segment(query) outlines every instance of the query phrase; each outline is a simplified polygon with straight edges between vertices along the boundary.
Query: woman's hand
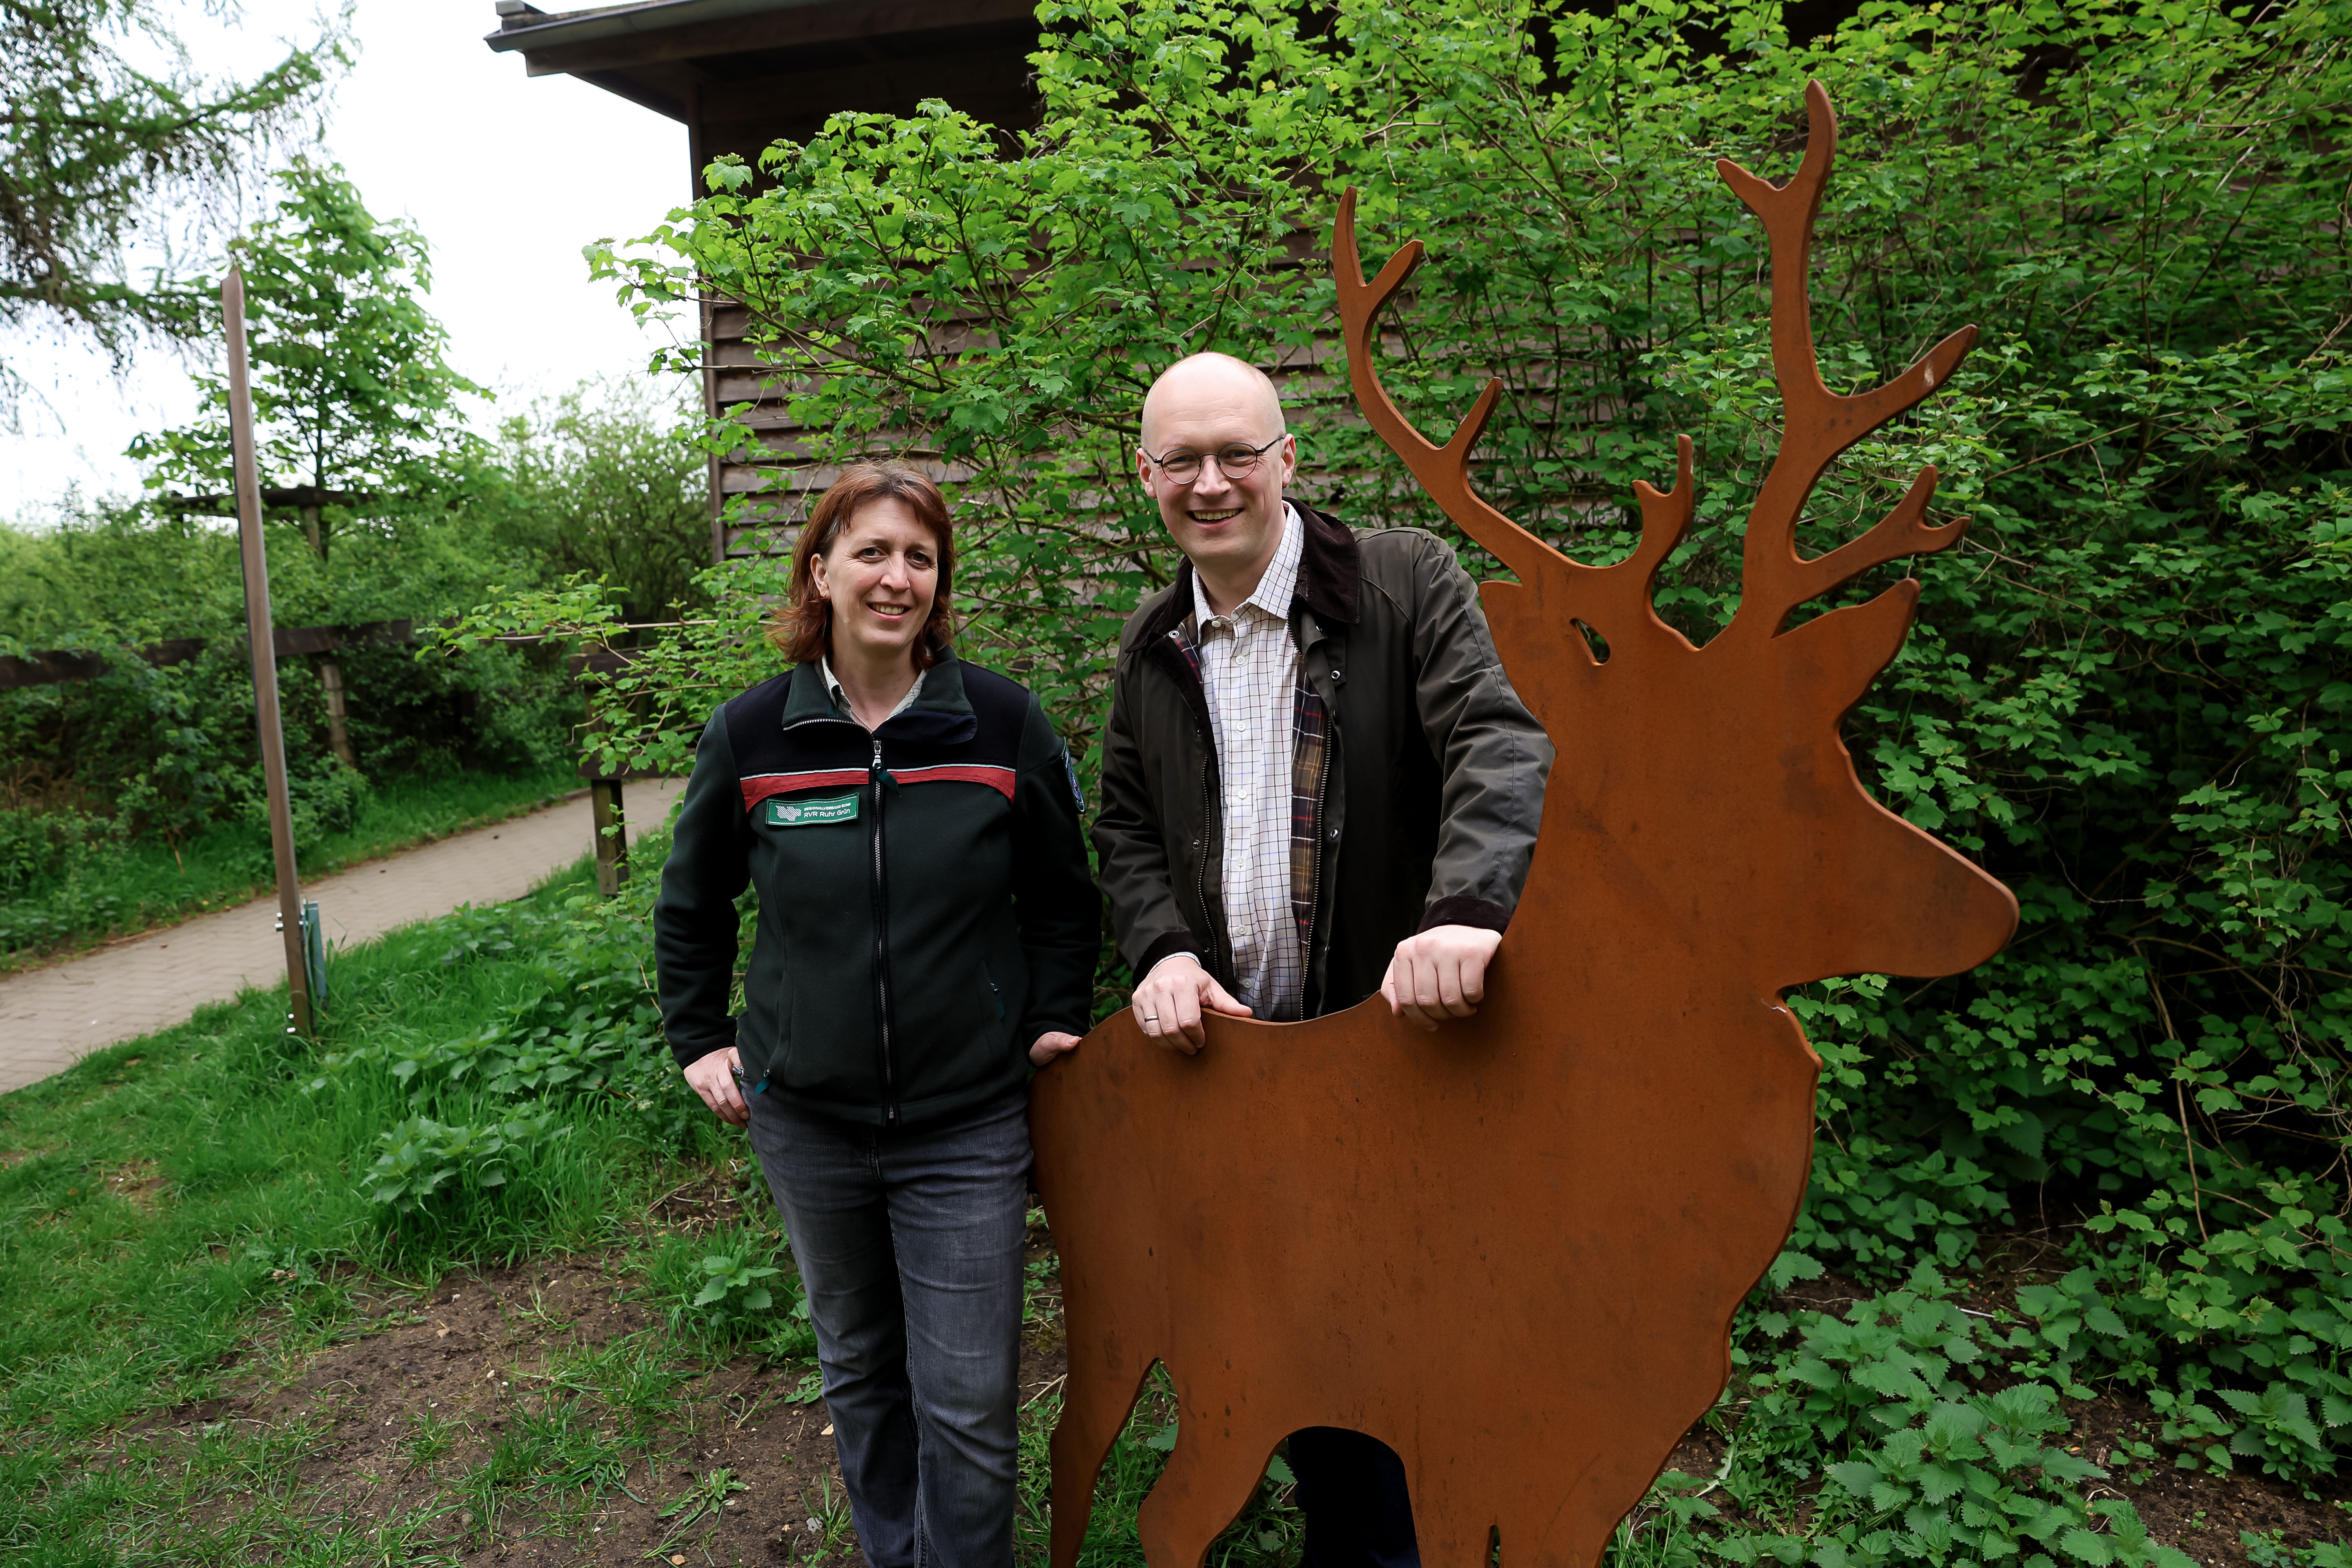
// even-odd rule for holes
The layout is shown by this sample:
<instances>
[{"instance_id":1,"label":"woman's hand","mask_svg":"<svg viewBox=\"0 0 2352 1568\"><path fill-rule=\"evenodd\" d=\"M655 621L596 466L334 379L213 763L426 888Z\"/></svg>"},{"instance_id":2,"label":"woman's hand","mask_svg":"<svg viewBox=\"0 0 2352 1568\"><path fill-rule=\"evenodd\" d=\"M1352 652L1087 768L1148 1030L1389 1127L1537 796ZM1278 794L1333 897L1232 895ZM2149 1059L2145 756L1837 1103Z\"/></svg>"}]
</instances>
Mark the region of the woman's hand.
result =
<instances>
[{"instance_id":1,"label":"woman's hand","mask_svg":"<svg viewBox=\"0 0 2352 1568\"><path fill-rule=\"evenodd\" d=\"M1029 1049L1029 1058L1034 1068L1043 1068L1078 1046L1081 1037L1063 1032L1049 1031L1039 1036Z\"/></svg>"},{"instance_id":2,"label":"woman's hand","mask_svg":"<svg viewBox=\"0 0 2352 1568\"><path fill-rule=\"evenodd\" d=\"M685 1079L716 1116L729 1124L740 1127L747 1125L751 1115L740 1086L740 1058L737 1047L730 1047L704 1055L683 1068Z\"/></svg>"}]
</instances>

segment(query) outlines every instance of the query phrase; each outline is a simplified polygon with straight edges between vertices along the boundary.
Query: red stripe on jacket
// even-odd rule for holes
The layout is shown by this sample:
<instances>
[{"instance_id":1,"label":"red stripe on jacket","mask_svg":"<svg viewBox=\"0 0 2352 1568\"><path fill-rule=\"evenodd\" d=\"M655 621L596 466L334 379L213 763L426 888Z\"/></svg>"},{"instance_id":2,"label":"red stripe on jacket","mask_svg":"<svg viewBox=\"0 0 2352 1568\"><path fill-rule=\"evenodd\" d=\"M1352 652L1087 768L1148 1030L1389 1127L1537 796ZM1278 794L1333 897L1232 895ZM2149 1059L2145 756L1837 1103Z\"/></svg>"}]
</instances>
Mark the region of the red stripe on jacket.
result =
<instances>
[{"instance_id":1,"label":"red stripe on jacket","mask_svg":"<svg viewBox=\"0 0 2352 1568\"><path fill-rule=\"evenodd\" d=\"M1017 774L1013 769L987 764L950 764L910 769L894 769L892 773L901 784L938 782L965 782L984 784L996 790L1009 801L1013 800Z\"/></svg>"},{"instance_id":2,"label":"red stripe on jacket","mask_svg":"<svg viewBox=\"0 0 2352 1568\"><path fill-rule=\"evenodd\" d=\"M815 788L863 784L871 774L863 769L819 771L755 775L740 780L746 812L755 808L761 801L772 796ZM902 785L939 782L964 782L983 784L999 792L1009 802L1013 799L1017 776L1014 769L989 764L950 764L919 768L892 770L892 776Z\"/></svg>"},{"instance_id":3,"label":"red stripe on jacket","mask_svg":"<svg viewBox=\"0 0 2352 1568\"><path fill-rule=\"evenodd\" d=\"M870 776L865 768L761 774L743 778L740 783L746 812L755 808L760 802L771 796L813 788L863 784Z\"/></svg>"}]
</instances>

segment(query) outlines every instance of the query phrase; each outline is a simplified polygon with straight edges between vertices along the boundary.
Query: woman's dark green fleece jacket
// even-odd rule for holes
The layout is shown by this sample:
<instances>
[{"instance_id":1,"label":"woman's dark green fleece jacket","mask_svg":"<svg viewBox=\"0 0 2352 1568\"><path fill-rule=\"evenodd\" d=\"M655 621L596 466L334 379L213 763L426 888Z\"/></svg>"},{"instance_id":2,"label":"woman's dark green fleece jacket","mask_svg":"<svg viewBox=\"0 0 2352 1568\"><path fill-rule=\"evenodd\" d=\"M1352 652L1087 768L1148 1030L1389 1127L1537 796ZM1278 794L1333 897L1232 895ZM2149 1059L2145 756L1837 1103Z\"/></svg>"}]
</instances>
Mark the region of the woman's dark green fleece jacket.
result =
<instances>
[{"instance_id":1,"label":"woman's dark green fleece jacket","mask_svg":"<svg viewBox=\"0 0 2352 1568\"><path fill-rule=\"evenodd\" d=\"M887 1126L942 1120L1016 1089L1027 1077L1027 1047L1045 1031L1086 1032L1099 938L1099 906L1080 834L1081 803L1066 749L1032 696L1017 683L949 657L927 670L917 702L871 733L835 708L817 666L803 665L722 705L702 734L653 916L664 1029L681 1066L730 1045L740 1046L747 1086L838 1119ZM757 889L758 923L740 1020L728 1013L739 931L735 900L748 883Z\"/></svg>"}]
</instances>

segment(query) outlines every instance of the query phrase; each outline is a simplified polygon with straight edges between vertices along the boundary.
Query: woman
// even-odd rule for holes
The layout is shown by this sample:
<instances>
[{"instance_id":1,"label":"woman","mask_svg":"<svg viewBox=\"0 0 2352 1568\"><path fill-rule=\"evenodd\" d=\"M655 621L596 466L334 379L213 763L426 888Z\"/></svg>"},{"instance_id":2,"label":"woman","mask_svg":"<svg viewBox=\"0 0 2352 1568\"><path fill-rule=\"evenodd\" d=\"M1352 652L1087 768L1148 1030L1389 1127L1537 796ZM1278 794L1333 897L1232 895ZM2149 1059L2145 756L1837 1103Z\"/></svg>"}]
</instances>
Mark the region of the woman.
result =
<instances>
[{"instance_id":1,"label":"woman","mask_svg":"<svg viewBox=\"0 0 2352 1568\"><path fill-rule=\"evenodd\" d=\"M654 917L664 1028L689 1083L720 1119L750 1129L807 1292L835 1440L861 1544L875 1568L1009 1568L1015 1496L1018 1338L1028 1164L1027 1074L1076 1045L1087 1018L1099 926L1068 755L1034 700L1018 684L957 660L948 647L953 545L945 501L928 478L899 465L846 468L804 527L771 638L795 667L721 706L702 735ZM740 891L755 887L759 915L740 1018L729 1016Z\"/></svg>"}]
</instances>

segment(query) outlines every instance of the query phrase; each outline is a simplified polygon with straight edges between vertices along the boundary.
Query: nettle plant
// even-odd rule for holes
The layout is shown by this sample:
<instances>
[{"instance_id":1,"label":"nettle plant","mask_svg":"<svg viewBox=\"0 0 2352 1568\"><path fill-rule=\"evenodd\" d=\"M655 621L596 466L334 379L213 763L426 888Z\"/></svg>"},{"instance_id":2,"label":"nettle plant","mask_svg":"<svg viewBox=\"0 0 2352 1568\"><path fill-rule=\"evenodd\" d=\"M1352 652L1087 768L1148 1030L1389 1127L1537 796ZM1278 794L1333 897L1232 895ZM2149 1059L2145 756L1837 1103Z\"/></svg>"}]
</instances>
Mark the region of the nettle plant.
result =
<instances>
[{"instance_id":1,"label":"nettle plant","mask_svg":"<svg viewBox=\"0 0 2352 1568\"><path fill-rule=\"evenodd\" d=\"M1737 1359L1744 1369L1739 1390L1752 1404L1739 1432L1754 1460L1727 1489L1744 1507L1775 1511L1797 1488L1820 1478L1804 1533L1733 1533L1710 1542L1708 1550L1732 1563L1811 1563L1819 1568L1874 1568L1880 1563L2019 1561L2021 1568L2054 1568L2062 1563L2095 1568L2191 1568L2187 1555L2153 1542L2131 1504L2118 1498L2087 1500L2084 1487L2111 1474L2064 1444L2069 1424L2060 1388L2042 1381L2003 1382L2021 1331L1953 1302L1950 1284L1928 1265L1917 1266L1901 1288L1853 1306L1843 1318L1815 1311L1752 1313ZM1685 1520L1715 1511L1693 1497L1679 1510Z\"/></svg>"},{"instance_id":2,"label":"nettle plant","mask_svg":"<svg viewBox=\"0 0 2352 1568\"><path fill-rule=\"evenodd\" d=\"M412 1114L378 1137L382 1152L360 1181L362 1191L392 1215L446 1215L462 1196L487 1196L506 1184L515 1161L567 1134L581 1114L614 1112L631 1120L649 1145L673 1152L699 1130L707 1115L679 1078L659 1028L644 923L656 879L647 878L614 901L574 896L552 910L523 905L461 911L442 922L450 942L440 962L447 968L530 952L536 959L531 984L483 1029L454 1039L417 1038L387 1026L351 1050L323 1054L305 1092L318 1098L352 1091L355 1079L386 1079ZM651 834L638 847L657 858L663 839Z\"/></svg>"},{"instance_id":3,"label":"nettle plant","mask_svg":"<svg viewBox=\"0 0 2352 1568\"><path fill-rule=\"evenodd\" d=\"M378 1141L383 1151L361 1182L362 1194L402 1216L434 1212L435 1202L482 1196L507 1184L512 1163L545 1142L567 1135L571 1130L553 1110L541 1109L477 1125L446 1125L422 1116L412 1116L383 1133Z\"/></svg>"}]
</instances>

